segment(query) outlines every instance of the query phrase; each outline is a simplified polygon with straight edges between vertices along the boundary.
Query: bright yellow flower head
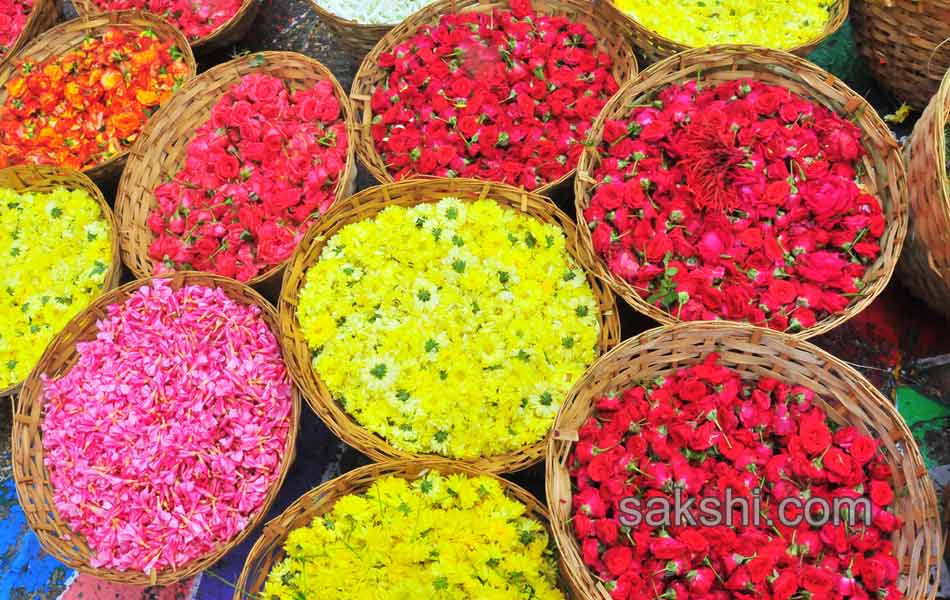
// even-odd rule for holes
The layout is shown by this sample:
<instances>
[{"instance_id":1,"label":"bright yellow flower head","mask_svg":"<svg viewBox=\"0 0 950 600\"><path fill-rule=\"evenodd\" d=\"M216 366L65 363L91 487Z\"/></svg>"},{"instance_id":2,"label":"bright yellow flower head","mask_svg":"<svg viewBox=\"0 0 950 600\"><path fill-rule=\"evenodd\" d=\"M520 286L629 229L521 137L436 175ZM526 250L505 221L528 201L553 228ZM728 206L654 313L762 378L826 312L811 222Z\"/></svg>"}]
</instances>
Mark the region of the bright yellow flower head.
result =
<instances>
[{"instance_id":1,"label":"bright yellow flower head","mask_svg":"<svg viewBox=\"0 0 950 600\"><path fill-rule=\"evenodd\" d=\"M631 15L647 28L671 40L692 47L699 47L720 44L753 44L776 49L789 49L807 43L820 35L829 19L834 0L689 0L670 2L666 0L615 0L618 7Z\"/></svg>"},{"instance_id":2,"label":"bright yellow flower head","mask_svg":"<svg viewBox=\"0 0 950 600\"><path fill-rule=\"evenodd\" d=\"M313 367L341 405L361 424L403 450L462 458L499 455L535 443L547 433L566 392L595 358L600 329L598 306L585 276L566 253L564 231L489 200L467 203L454 198L435 203L387 208L375 218L346 226L328 241L319 261L309 269L299 299L297 317L314 355Z\"/></svg>"},{"instance_id":3,"label":"bright yellow flower head","mask_svg":"<svg viewBox=\"0 0 950 600\"><path fill-rule=\"evenodd\" d=\"M20 194L10 189L0 189L0 389L25 380L53 337L77 314L100 294L110 265L112 242L110 229L96 200L83 190L69 191L61 188L47 194Z\"/></svg>"},{"instance_id":4,"label":"bright yellow flower head","mask_svg":"<svg viewBox=\"0 0 950 600\"><path fill-rule=\"evenodd\" d=\"M339 499L333 509L307 527L291 532L284 546L286 557L271 570L261 600L298 600L302 598L320 598L324 600L408 600L431 599L563 600L564 596L557 587L557 567L551 542L542 524L524 515L526 506L508 497L496 480L488 477L446 476L432 472L408 486L403 479L390 476L378 480L362 495L349 495Z\"/></svg>"}]
</instances>

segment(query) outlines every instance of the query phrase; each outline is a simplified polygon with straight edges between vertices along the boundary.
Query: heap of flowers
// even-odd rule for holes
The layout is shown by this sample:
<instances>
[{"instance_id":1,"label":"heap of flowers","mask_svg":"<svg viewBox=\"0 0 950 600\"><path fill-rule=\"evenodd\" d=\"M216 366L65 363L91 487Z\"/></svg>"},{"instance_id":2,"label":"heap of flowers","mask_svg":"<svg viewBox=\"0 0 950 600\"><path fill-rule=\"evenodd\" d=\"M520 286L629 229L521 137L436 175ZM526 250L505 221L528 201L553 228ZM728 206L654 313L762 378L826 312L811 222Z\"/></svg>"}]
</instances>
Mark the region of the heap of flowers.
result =
<instances>
[{"instance_id":1,"label":"heap of flowers","mask_svg":"<svg viewBox=\"0 0 950 600\"><path fill-rule=\"evenodd\" d=\"M191 73L182 53L171 41L162 40L151 30L139 31L112 27L104 33L86 38L78 47L40 62L25 59L17 66L18 74L6 83L7 98L0 110L0 166L27 163L55 164L81 170L89 169L127 150L137 138L146 121Z\"/></svg>"},{"instance_id":2,"label":"heap of flowers","mask_svg":"<svg viewBox=\"0 0 950 600\"><path fill-rule=\"evenodd\" d=\"M478 178L509 183L531 190L560 178L575 168L591 123L618 86L611 73L612 57L596 50L597 40L586 26L563 17L538 14L527 0L511 3L512 9L442 15L436 26L422 26L417 33L380 56L378 65L388 73L386 80L373 91L371 103L373 118L371 133L375 146L390 174L397 180L414 175Z\"/></svg>"},{"instance_id":3,"label":"heap of flowers","mask_svg":"<svg viewBox=\"0 0 950 600\"><path fill-rule=\"evenodd\" d=\"M344 19L363 24L390 25L399 23L417 11L429 4L434 0L403 0L399 1L387 0L318 0L317 4L325 10Z\"/></svg>"},{"instance_id":4,"label":"heap of flowers","mask_svg":"<svg viewBox=\"0 0 950 600\"><path fill-rule=\"evenodd\" d=\"M102 11L113 11L131 9L144 10L160 16L175 25L191 42L207 36L232 19L241 8L244 0L93 0Z\"/></svg>"},{"instance_id":5,"label":"heap of flowers","mask_svg":"<svg viewBox=\"0 0 950 600\"><path fill-rule=\"evenodd\" d=\"M581 429L568 463L574 488L572 526L585 562L615 599L752 598L901 599L896 583L899 567L889 535L902 524L892 511L895 493L889 482L892 474L877 441L850 426L838 426L828 419L812 390L766 378L745 381L711 354L701 364L598 399L594 414ZM835 500L853 499L853 511ZM675 512L676 496L688 511ZM746 504L729 503L730 497Z\"/></svg>"},{"instance_id":6,"label":"heap of flowers","mask_svg":"<svg viewBox=\"0 0 950 600\"><path fill-rule=\"evenodd\" d=\"M287 260L312 222L328 210L334 199L347 159L348 138L340 102L330 81L320 81L313 88L290 91L286 82L270 75L248 74L216 103L207 122L198 129L188 145L183 167L170 181L155 188L156 206L148 217L148 225L154 236L148 255L156 262L155 273L197 269L247 281Z\"/></svg>"},{"instance_id":7,"label":"heap of flowers","mask_svg":"<svg viewBox=\"0 0 950 600\"><path fill-rule=\"evenodd\" d=\"M0 189L0 291L0 360L0 390L24 381L51 340L77 314L101 293L110 266L113 242L109 224L103 216L98 202L84 190L71 191L61 188L48 193L21 193L8 189Z\"/></svg>"},{"instance_id":8,"label":"heap of flowers","mask_svg":"<svg viewBox=\"0 0 950 600\"><path fill-rule=\"evenodd\" d=\"M0 0L0 58L4 57L16 43L20 36L33 9L34 0Z\"/></svg>"},{"instance_id":9,"label":"heap of flowers","mask_svg":"<svg viewBox=\"0 0 950 600\"><path fill-rule=\"evenodd\" d=\"M468 203L450 198L406 208L396 206L384 209L373 219L345 226L326 243L318 262L309 268L298 299L297 318L313 355L312 367L343 408L362 425L404 451L464 458L498 455L519 450L544 438L567 391L596 357L600 328L598 305L583 271L570 259L563 230L487 200Z\"/></svg>"},{"instance_id":10,"label":"heap of flowers","mask_svg":"<svg viewBox=\"0 0 950 600\"><path fill-rule=\"evenodd\" d=\"M52 484L56 509L69 527L84 538L92 551L92 567L149 572L179 567L214 550L238 535L261 506L279 475L291 419L292 389L277 340L255 306L238 304L219 289L190 284L174 291L166 280L157 280L136 290L125 302L108 306L108 316L99 322L95 339L77 345L78 360L65 375L55 380L43 378L45 418L43 425L44 460Z\"/></svg>"},{"instance_id":11,"label":"heap of flowers","mask_svg":"<svg viewBox=\"0 0 950 600\"><path fill-rule=\"evenodd\" d=\"M696 81L665 87L651 104L635 108L628 119L607 121L599 151L601 159L593 174L597 182L589 207L583 213L592 233L593 246L613 274L629 283L647 302L684 320L729 319L793 332L809 328L823 318L843 312L865 286L864 276L881 251L879 241L887 225L879 201L864 188L862 129L834 113L779 86L746 80L706 85Z\"/></svg>"},{"instance_id":12,"label":"heap of flowers","mask_svg":"<svg viewBox=\"0 0 950 600\"><path fill-rule=\"evenodd\" d=\"M694 0L674 2L659 0L614 0L621 10L628 13L646 28L670 40L689 47L701 47L722 44L752 44L770 48L789 49L806 44L821 36L831 16L834 0Z\"/></svg>"},{"instance_id":13,"label":"heap of flowers","mask_svg":"<svg viewBox=\"0 0 950 600\"><path fill-rule=\"evenodd\" d=\"M346 495L337 500L331 512L315 518L309 526L292 531L283 546L287 557L271 570L261 597L265 600L281 600L289 598L362 599L441 598L478 598L556 600L565 598L557 587L557 565L548 534L542 524L526 514L525 504L508 497L499 481L489 476L444 475L431 471L415 481L389 475L376 480L365 493Z\"/></svg>"}]
</instances>

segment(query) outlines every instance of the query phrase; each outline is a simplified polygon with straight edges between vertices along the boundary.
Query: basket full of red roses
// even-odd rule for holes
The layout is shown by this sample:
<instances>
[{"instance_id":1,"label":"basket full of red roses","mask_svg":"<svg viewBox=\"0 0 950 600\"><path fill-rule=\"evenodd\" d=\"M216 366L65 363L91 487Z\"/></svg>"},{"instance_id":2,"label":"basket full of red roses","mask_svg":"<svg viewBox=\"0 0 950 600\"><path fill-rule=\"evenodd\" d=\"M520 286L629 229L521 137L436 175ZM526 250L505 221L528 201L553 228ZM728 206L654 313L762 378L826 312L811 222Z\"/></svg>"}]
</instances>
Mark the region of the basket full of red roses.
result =
<instances>
[{"instance_id":1,"label":"basket full of red roses","mask_svg":"<svg viewBox=\"0 0 950 600\"><path fill-rule=\"evenodd\" d=\"M182 31L195 51L202 53L225 47L242 39L252 24L257 13L260 2L256 0L201 0L197 1L185 0L73 0L73 4L80 16L90 16L114 10L135 9L147 11L166 19Z\"/></svg>"},{"instance_id":2,"label":"basket full of red roses","mask_svg":"<svg viewBox=\"0 0 950 600\"><path fill-rule=\"evenodd\" d=\"M59 17L59 10L55 0L4 0L0 5L0 61L8 59L33 38L53 25Z\"/></svg>"},{"instance_id":3,"label":"basket full of red roses","mask_svg":"<svg viewBox=\"0 0 950 600\"><path fill-rule=\"evenodd\" d=\"M871 105L833 76L789 53L746 46L724 46L685 52L653 66L615 96L599 116L589 143L580 159L575 184L576 209L595 268L631 306L663 324L700 320L731 320L788 332L803 338L826 332L863 310L884 289L894 270L907 230L906 179L898 144Z\"/></svg>"},{"instance_id":4,"label":"basket full of red roses","mask_svg":"<svg viewBox=\"0 0 950 600\"><path fill-rule=\"evenodd\" d=\"M602 357L577 384L559 413L548 448L546 482L549 511L568 580L580 598L612 600L644 598L790 598L923 600L935 596L931 570L941 562L941 536L935 491L912 433L891 403L855 370L813 345L783 333L737 324L707 322L660 327L630 339Z\"/></svg>"},{"instance_id":5,"label":"basket full of red roses","mask_svg":"<svg viewBox=\"0 0 950 600\"><path fill-rule=\"evenodd\" d=\"M119 184L115 211L121 226L123 261L139 276L179 270L200 270L234 278L250 284L279 284L282 267L311 224L337 200L353 192L355 180L352 114L346 95L329 70L313 59L290 52L266 52L242 57L210 69L183 87L146 127Z\"/></svg>"},{"instance_id":6,"label":"basket full of red roses","mask_svg":"<svg viewBox=\"0 0 950 600\"><path fill-rule=\"evenodd\" d=\"M608 99L638 70L627 21L610 2L578 0L521 0L488 2L476 0L441 0L417 12L386 34L363 62L354 80L351 96L359 123L358 156L373 176L382 183L420 176L460 177L502 182L543 194L571 177L593 121Z\"/></svg>"},{"instance_id":7,"label":"basket full of red roses","mask_svg":"<svg viewBox=\"0 0 950 600\"><path fill-rule=\"evenodd\" d=\"M152 14L136 11L120 11L65 22L47 31L17 53L16 58L0 66L0 166L13 166L26 163L52 164L81 171L97 182L118 175L124 166L127 155L146 122L196 71L195 61L187 41L179 30Z\"/></svg>"}]
</instances>

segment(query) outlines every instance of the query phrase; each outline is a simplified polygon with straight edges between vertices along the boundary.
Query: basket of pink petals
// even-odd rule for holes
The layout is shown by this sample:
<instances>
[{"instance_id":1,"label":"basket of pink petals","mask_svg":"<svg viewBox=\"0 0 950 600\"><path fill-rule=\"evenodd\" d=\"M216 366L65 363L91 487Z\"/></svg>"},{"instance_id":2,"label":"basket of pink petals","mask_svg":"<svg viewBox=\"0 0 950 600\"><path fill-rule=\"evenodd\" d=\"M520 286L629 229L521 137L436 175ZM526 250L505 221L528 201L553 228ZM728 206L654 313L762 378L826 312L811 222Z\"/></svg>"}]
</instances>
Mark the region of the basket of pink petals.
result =
<instances>
[{"instance_id":1,"label":"basket of pink petals","mask_svg":"<svg viewBox=\"0 0 950 600\"><path fill-rule=\"evenodd\" d=\"M198 574L238 544L262 521L292 463L301 401L282 359L275 309L255 291L235 281L213 275L185 272L166 277L138 280L106 294L68 324L48 348L23 387L14 420L13 459L17 491L27 519L45 550L68 566L103 579L137 585L167 584Z\"/></svg>"}]
</instances>

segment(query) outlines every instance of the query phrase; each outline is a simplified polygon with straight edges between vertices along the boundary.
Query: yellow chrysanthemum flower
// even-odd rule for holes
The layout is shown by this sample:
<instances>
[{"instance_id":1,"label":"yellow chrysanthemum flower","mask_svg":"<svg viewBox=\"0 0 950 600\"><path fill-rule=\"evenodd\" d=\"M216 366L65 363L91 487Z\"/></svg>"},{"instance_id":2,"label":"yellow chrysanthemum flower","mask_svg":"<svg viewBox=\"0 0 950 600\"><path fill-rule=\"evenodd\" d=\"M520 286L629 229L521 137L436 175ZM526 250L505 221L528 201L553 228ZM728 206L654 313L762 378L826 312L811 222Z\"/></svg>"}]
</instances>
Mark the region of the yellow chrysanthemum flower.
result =
<instances>
[{"instance_id":1,"label":"yellow chrysanthemum flower","mask_svg":"<svg viewBox=\"0 0 950 600\"><path fill-rule=\"evenodd\" d=\"M831 0L696 0L670 2L663 0L615 0L618 7L631 15L645 27L673 41L692 47L699 47L720 44L752 44L779 49L791 49L819 37L830 17L830 10L835 2Z\"/></svg>"},{"instance_id":2,"label":"yellow chrysanthemum flower","mask_svg":"<svg viewBox=\"0 0 950 600\"><path fill-rule=\"evenodd\" d=\"M524 515L526 506L508 497L497 481L489 477L445 476L431 471L408 487L402 478L387 476L375 482L364 494L343 496L328 514L314 520L310 526L291 532L285 544L286 557L269 574L262 596L262 600L296 600L300 598L390 600L417 600L421 598L518 600L530 598L552 600L565 598L557 587L557 566L549 536L540 522ZM474 498L470 508L458 508L461 498Z\"/></svg>"},{"instance_id":3,"label":"yellow chrysanthemum flower","mask_svg":"<svg viewBox=\"0 0 950 600\"><path fill-rule=\"evenodd\" d=\"M23 381L37 362L48 344L72 318L100 294L110 265L112 242L110 229L95 199L83 190L70 191L60 188L50 193L36 194L21 194L9 189L0 189L0 389Z\"/></svg>"},{"instance_id":4,"label":"yellow chrysanthemum flower","mask_svg":"<svg viewBox=\"0 0 950 600\"><path fill-rule=\"evenodd\" d=\"M361 424L403 450L462 458L497 455L523 448L542 439L550 428L565 393L595 358L600 329L598 305L586 278L567 253L563 230L488 200L468 203L453 198L434 203L384 209L376 218L346 226L328 241L319 261L309 269L299 299L297 317L314 355L313 367L341 405Z\"/></svg>"}]
</instances>

